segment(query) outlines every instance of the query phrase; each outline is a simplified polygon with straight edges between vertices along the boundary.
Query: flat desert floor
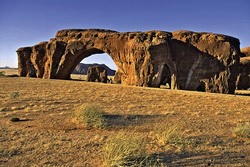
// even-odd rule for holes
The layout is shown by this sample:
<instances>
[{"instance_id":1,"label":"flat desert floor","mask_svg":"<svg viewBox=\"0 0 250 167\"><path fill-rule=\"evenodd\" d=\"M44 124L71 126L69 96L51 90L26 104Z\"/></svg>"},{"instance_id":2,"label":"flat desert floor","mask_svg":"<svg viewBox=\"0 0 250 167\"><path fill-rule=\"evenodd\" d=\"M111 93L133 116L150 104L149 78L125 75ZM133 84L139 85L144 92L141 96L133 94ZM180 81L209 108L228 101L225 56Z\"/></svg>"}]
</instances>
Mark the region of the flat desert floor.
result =
<instances>
[{"instance_id":1,"label":"flat desert floor","mask_svg":"<svg viewBox=\"0 0 250 167\"><path fill-rule=\"evenodd\" d=\"M145 136L147 141L147 152L153 155L157 155L165 166L250 166L250 138L246 138L235 135L234 130L238 125L250 122L250 96L217 94L198 92L173 90L152 88L132 87L112 84L92 83L80 81L50 80L40 79L0 77L0 166L94 166L102 166L103 162L103 146L108 139L120 132L128 133ZM105 129L90 129L82 127L72 121L72 113L83 104L89 104L101 106L107 113L114 116L112 126ZM164 126L175 127L182 131L192 144L171 144L161 145L155 141L154 135L154 131ZM16 116L22 120L18 122L9 121Z\"/></svg>"}]
</instances>

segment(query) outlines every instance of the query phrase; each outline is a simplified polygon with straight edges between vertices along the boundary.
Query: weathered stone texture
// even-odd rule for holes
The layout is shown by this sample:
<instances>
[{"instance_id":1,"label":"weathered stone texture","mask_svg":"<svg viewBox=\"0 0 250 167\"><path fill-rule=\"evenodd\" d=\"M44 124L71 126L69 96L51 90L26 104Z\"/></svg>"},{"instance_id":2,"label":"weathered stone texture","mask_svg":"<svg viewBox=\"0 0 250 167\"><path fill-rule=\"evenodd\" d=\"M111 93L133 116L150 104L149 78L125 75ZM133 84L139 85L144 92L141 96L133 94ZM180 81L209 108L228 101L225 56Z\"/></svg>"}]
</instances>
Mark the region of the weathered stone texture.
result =
<instances>
[{"instance_id":1,"label":"weathered stone texture","mask_svg":"<svg viewBox=\"0 0 250 167\"><path fill-rule=\"evenodd\" d=\"M248 57L244 57L240 58L239 74L237 80L237 89L245 89L245 90L250 88L250 56Z\"/></svg>"},{"instance_id":2,"label":"weathered stone texture","mask_svg":"<svg viewBox=\"0 0 250 167\"><path fill-rule=\"evenodd\" d=\"M117 84L121 84L122 80L121 76L122 78L122 74L118 69L115 74L113 79L114 81L113 82Z\"/></svg>"},{"instance_id":3,"label":"weathered stone texture","mask_svg":"<svg viewBox=\"0 0 250 167\"><path fill-rule=\"evenodd\" d=\"M205 91L214 92L233 93L236 87L235 82L237 78L238 74L238 68L240 55L239 40L235 38L224 35L219 34L205 33L199 33L187 31L177 31L173 33L173 37L178 40L182 41L195 47L204 54L205 53L208 57L207 62L201 66L201 70L206 73L213 72L213 77L211 77L211 73L210 74L209 80L203 80L207 86ZM212 57L217 58L212 60ZM203 57L202 60L204 62Z\"/></svg>"},{"instance_id":4,"label":"weathered stone texture","mask_svg":"<svg viewBox=\"0 0 250 167\"><path fill-rule=\"evenodd\" d=\"M250 87L250 47L244 47L246 48L242 48L241 51L242 54L241 55L239 69L239 73L236 84L237 85L237 89L249 89Z\"/></svg>"},{"instance_id":5,"label":"weathered stone texture","mask_svg":"<svg viewBox=\"0 0 250 167\"><path fill-rule=\"evenodd\" d=\"M100 82L107 83L108 79L107 76L107 72L105 68L103 67L97 66L93 66L88 68L87 77L87 81L92 82Z\"/></svg>"},{"instance_id":6,"label":"weathered stone texture","mask_svg":"<svg viewBox=\"0 0 250 167\"><path fill-rule=\"evenodd\" d=\"M18 75L21 76L32 77L36 77L36 72L34 66L34 65L31 61L31 59L32 47L22 47L24 48L19 48L18 51Z\"/></svg>"},{"instance_id":7,"label":"weathered stone texture","mask_svg":"<svg viewBox=\"0 0 250 167\"><path fill-rule=\"evenodd\" d=\"M161 31L135 32L126 32L122 33L108 30L92 29L85 30L79 29L74 29L70 30L62 30L57 32L56 37L51 39L48 43L41 43L32 47L21 48L17 50L19 61L19 76L26 76L35 70L35 76L41 78L70 79L70 75L76 66L85 58L93 54L102 53L107 53L114 61L118 69L114 78L115 82L127 85L158 87L162 84L168 83L172 89L202 90L211 92L230 93L234 93L236 80L238 75L239 55L240 55L239 44L239 40L235 38L219 34L205 33L199 33L188 31L165 32Z\"/></svg>"}]
</instances>

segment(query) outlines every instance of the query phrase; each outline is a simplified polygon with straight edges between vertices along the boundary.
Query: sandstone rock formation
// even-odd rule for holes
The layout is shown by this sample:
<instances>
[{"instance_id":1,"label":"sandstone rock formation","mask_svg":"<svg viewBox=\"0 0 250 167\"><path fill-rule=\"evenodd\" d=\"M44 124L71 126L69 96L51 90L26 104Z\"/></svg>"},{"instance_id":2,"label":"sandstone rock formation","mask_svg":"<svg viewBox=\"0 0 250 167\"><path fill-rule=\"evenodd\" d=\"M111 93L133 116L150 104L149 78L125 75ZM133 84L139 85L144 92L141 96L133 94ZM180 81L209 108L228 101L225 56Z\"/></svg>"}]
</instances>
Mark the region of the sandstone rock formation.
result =
<instances>
[{"instance_id":1,"label":"sandstone rock formation","mask_svg":"<svg viewBox=\"0 0 250 167\"><path fill-rule=\"evenodd\" d=\"M245 89L245 90L250 88L250 47L248 47L241 49L242 55L243 57L240 58L239 73L237 80L237 89Z\"/></svg>"},{"instance_id":2,"label":"sandstone rock formation","mask_svg":"<svg viewBox=\"0 0 250 167\"><path fill-rule=\"evenodd\" d=\"M113 82L117 84L121 84L123 82L121 80L122 72L118 71L120 70L118 69L115 74L113 79L115 80Z\"/></svg>"},{"instance_id":3,"label":"sandstone rock formation","mask_svg":"<svg viewBox=\"0 0 250 167\"><path fill-rule=\"evenodd\" d=\"M243 57L250 57L250 46L248 47L242 48L241 51L243 54L242 58Z\"/></svg>"},{"instance_id":4,"label":"sandstone rock formation","mask_svg":"<svg viewBox=\"0 0 250 167\"><path fill-rule=\"evenodd\" d=\"M41 43L32 47L19 48L17 51L18 55L18 60L19 76L25 76L38 77L48 79L70 79L70 75L76 66L85 58L93 54L102 53L106 53L111 56L118 68L115 78L123 84L128 85L159 87L160 85L168 83L172 89L201 90L210 92L229 93L234 93L236 86L236 81L238 74L238 69L240 52L238 39L224 35L208 33L199 33L188 31L177 31L172 33L163 31L133 32L126 32L122 33L108 30L92 29L71 29L58 31L55 38L53 38L48 42Z\"/></svg>"},{"instance_id":5,"label":"sandstone rock formation","mask_svg":"<svg viewBox=\"0 0 250 167\"><path fill-rule=\"evenodd\" d=\"M100 82L107 83L108 79L107 76L107 72L105 68L100 66L92 66L88 68L87 77L87 81L92 82Z\"/></svg>"}]
</instances>

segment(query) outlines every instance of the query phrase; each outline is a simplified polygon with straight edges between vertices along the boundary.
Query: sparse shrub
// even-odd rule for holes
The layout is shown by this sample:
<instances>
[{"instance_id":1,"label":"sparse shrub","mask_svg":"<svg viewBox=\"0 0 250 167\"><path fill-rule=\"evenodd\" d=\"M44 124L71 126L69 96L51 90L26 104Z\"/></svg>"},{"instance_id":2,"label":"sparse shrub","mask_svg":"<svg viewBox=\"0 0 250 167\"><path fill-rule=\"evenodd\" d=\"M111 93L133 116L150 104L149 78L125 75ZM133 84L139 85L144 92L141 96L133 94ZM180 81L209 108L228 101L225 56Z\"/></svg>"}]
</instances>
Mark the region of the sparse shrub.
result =
<instances>
[{"instance_id":1,"label":"sparse shrub","mask_svg":"<svg viewBox=\"0 0 250 167\"><path fill-rule=\"evenodd\" d=\"M188 139L178 126L171 126L163 125L159 125L152 131L151 131L150 135L153 140L160 146L165 146L169 144L171 145L182 146L186 146L191 144L193 142L188 140Z\"/></svg>"},{"instance_id":2,"label":"sparse shrub","mask_svg":"<svg viewBox=\"0 0 250 167\"><path fill-rule=\"evenodd\" d=\"M19 122L20 120L21 119L17 117L13 117L9 120L12 122Z\"/></svg>"},{"instance_id":3,"label":"sparse shrub","mask_svg":"<svg viewBox=\"0 0 250 167\"><path fill-rule=\"evenodd\" d=\"M113 136L112 136L108 139L104 145L103 150L103 161L105 166L110 167L116 167L120 166L127 167L160 167L167 166L162 162L162 158L157 154L148 155L146 148L147 147L146 138L139 135L140 134L134 133L130 133L120 132Z\"/></svg>"},{"instance_id":4,"label":"sparse shrub","mask_svg":"<svg viewBox=\"0 0 250 167\"><path fill-rule=\"evenodd\" d=\"M250 138L250 122L245 122L247 123L242 123L240 124L233 130L236 136L247 138Z\"/></svg>"},{"instance_id":5,"label":"sparse shrub","mask_svg":"<svg viewBox=\"0 0 250 167\"><path fill-rule=\"evenodd\" d=\"M146 144L145 140L141 137L137 136L139 135L134 133L129 134L122 132L119 133L109 138L108 139L104 145L103 150L103 159L105 166L111 167L118 166L138 166L145 161L146 153Z\"/></svg>"},{"instance_id":6,"label":"sparse shrub","mask_svg":"<svg viewBox=\"0 0 250 167\"><path fill-rule=\"evenodd\" d=\"M86 127L87 128L104 128L108 126L108 122L106 114L101 107L93 105L86 105L84 104L74 111L73 120L73 121Z\"/></svg>"},{"instance_id":7,"label":"sparse shrub","mask_svg":"<svg viewBox=\"0 0 250 167\"><path fill-rule=\"evenodd\" d=\"M10 98L15 99L19 97L20 95L20 93L18 92L13 92L10 94Z\"/></svg>"},{"instance_id":8,"label":"sparse shrub","mask_svg":"<svg viewBox=\"0 0 250 167\"><path fill-rule=\"evenodd\" d=\"M5 76L5 71L0 71L0 76Z\"/></svg>"}]
</instances>

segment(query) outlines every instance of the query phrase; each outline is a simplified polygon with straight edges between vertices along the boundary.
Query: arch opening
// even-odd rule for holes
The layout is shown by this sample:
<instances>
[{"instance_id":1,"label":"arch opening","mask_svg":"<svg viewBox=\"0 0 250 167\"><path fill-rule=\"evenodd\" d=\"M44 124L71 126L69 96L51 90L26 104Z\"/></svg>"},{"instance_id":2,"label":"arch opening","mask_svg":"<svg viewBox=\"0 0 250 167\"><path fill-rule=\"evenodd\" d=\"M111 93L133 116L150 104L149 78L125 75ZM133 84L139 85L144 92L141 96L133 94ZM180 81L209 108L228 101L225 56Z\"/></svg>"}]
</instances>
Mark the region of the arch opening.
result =
<instances>
[{"instance_id":1,"label":"arch opening","mask_svg":"<svg viewBox=\"0 0 250 167\"><path fill-rule=\"evenodd\" d=\"M161 77L160 86L163 86L170 89L171 87L171 72L169 66L166 64L163 65L162 73Z\"/></svg>"},{"instance_id":2,"label":"arch opening","mask_svg":"<svg viewBox=\"0 0 250 167\"><path fill-rule=\"evenodd\" d=\"M106 71L107 77L108 82L112 82L115 74L118 68L117 67L110 55L109 55L101 50L97 49L90 49L80 54L78 59L72 69L71 74L71 79L78 80L88 80L87 76L90 71L89 70L94 68L96 67L103 69L105 70L103 70L99 71L95 71L94 69L94 73L95 73ZM102 74L95 74L95 78L96 77L99 75L104 75ZM95 80L98 82L103 82L100 80Z\"/></svg>"},{"instance_id":3,"label":"arch opening","mask_svg":"<svg viewBox=\"0 0 250 167\"><path fill-rule=\"evenodd\" d=\"M199 83L199 84L196 89L196 91L202 92L206 92L206 86L205 81L201 80Z\"/></svg>"}]
</instances>

